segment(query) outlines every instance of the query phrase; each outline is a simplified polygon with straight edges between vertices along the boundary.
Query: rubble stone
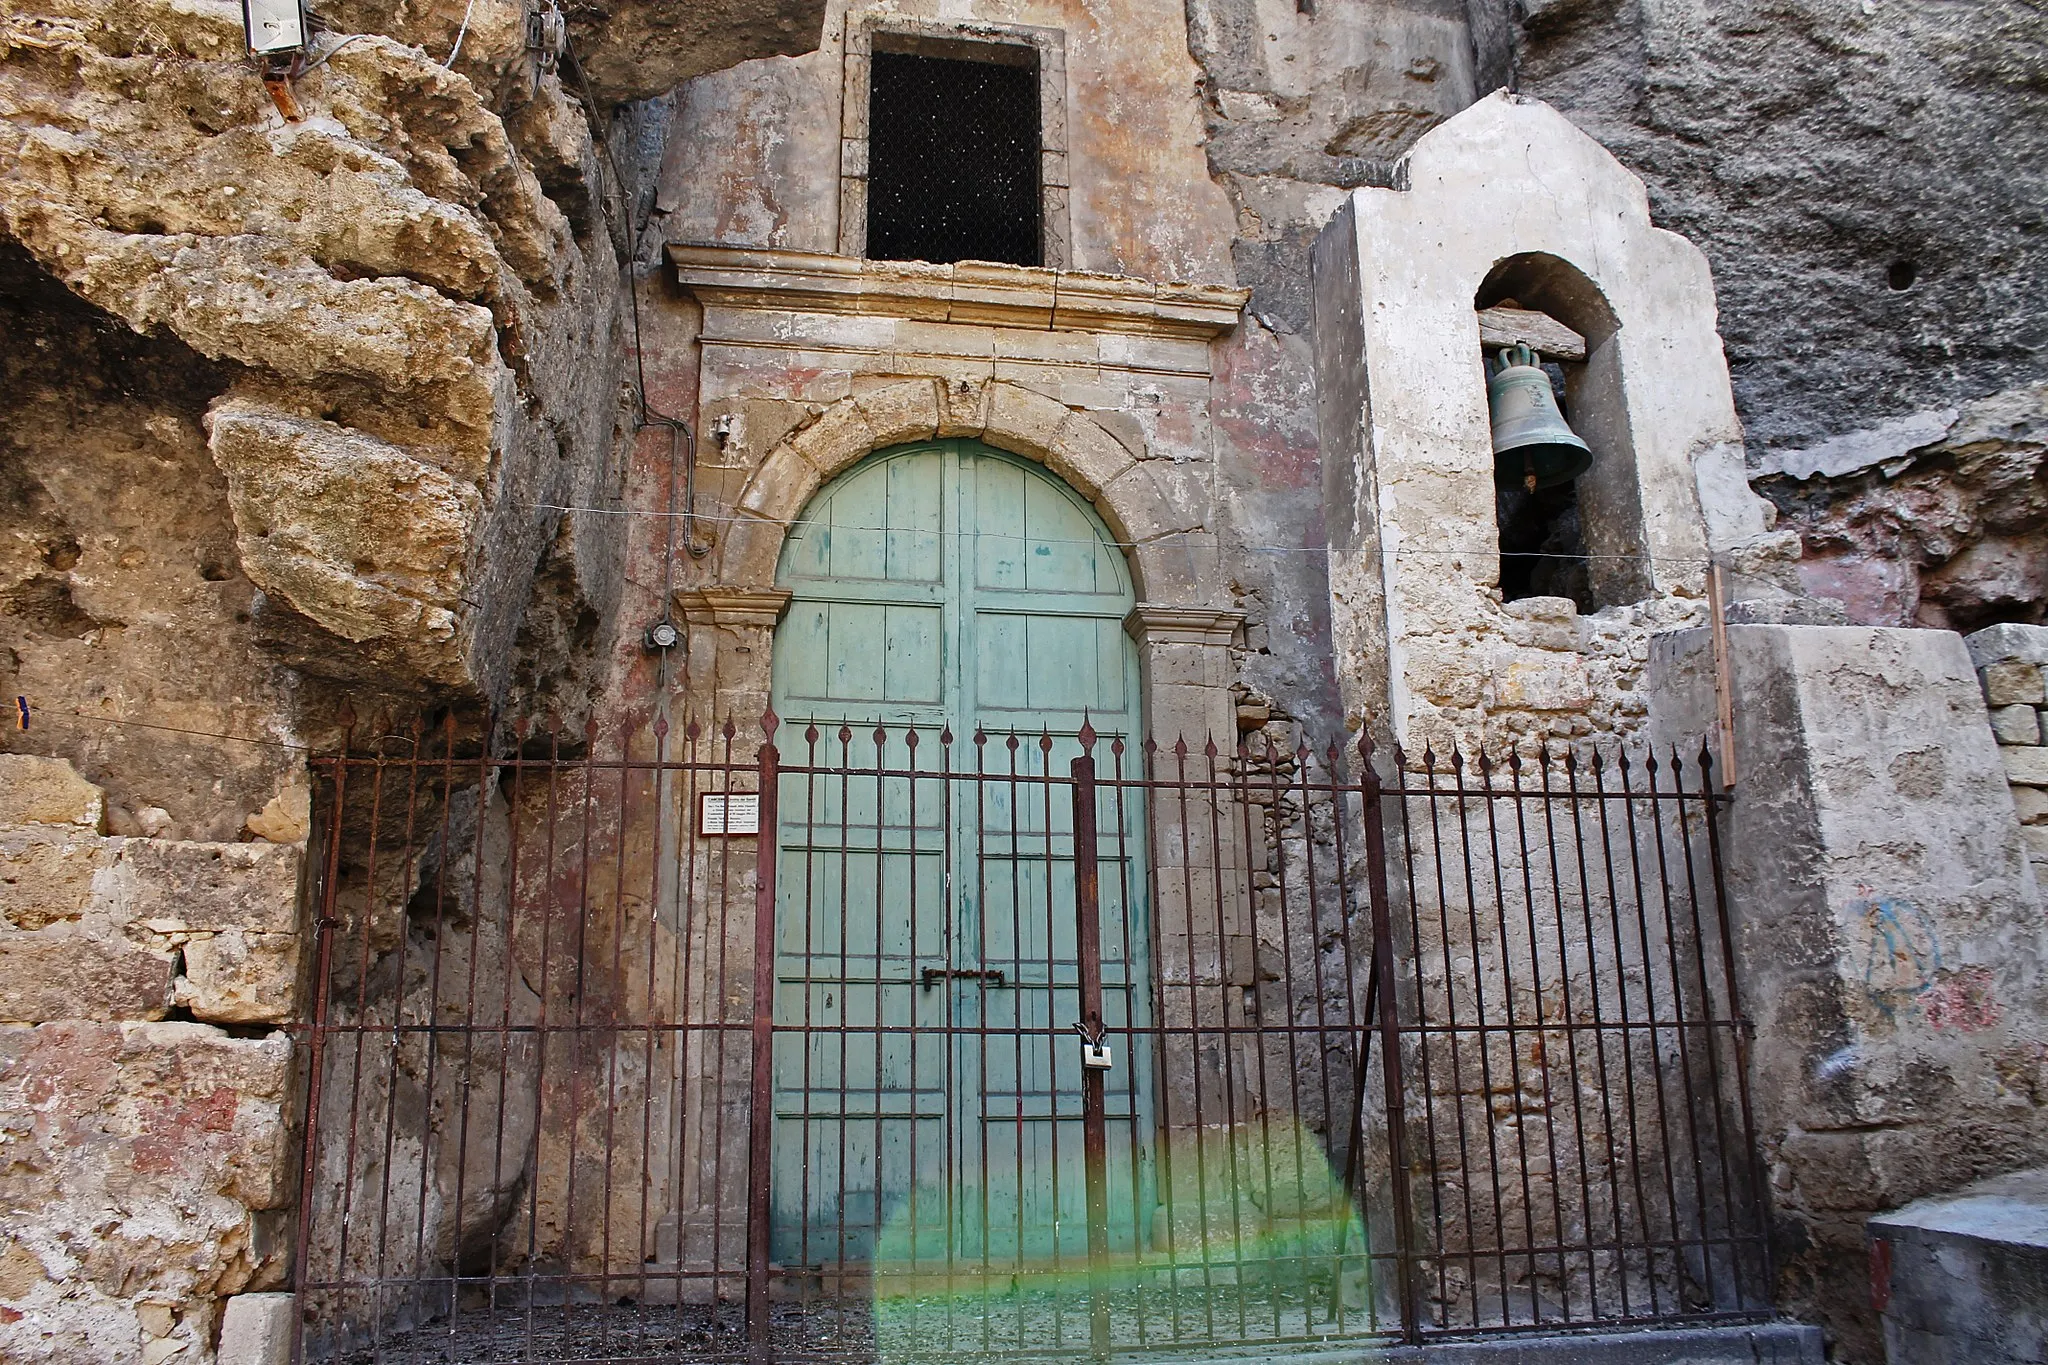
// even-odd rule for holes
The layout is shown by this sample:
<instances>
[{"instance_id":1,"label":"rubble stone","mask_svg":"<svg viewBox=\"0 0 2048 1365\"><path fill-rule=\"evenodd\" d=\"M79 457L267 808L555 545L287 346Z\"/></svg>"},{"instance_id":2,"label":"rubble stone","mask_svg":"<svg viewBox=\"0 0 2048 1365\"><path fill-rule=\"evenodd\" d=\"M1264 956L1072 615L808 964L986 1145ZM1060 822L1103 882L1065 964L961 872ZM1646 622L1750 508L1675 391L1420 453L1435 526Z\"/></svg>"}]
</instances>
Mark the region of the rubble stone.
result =
<instances>
[{"instance_id":1,"label":"rubble stone","mask_svg":"<svg viewBox=\"0 0 2048 1365\"><path fill-rule=\"evenodd\" d=\"M106 817L105 791L81 778L68 761L23 754L0 754L0 825L33 824L80 825L97 832L103 829Z\"/></svg>"},{"instance_id":2,"label":"rubble stone","mask_svg":"<svg viewBox=\"0 0 2048 1365\"><path fill-rule=\"evenodd\" d=\"M2002 746L2001 753L2009 780L2014 784L2048 788L2048 746Z\"/></svg>"},{"instance_id":3,"label":"rubble stone","mask_svg":"<svg viewBox=\"0 0 2048 1365\"><path fill-rule=\"evenodd\" d=\"M5 1137L8 1178L0 1183L0 1220L11 1240L0 1281L0 1355L10 1360L142 1362L146 1317L161 1327L159 1307L177 1306L170 1334L156 1338L203 1360L213 1339L213 1298L276 1281L284 1266L274 1253L258 1255L252 1233L254 1213L279 1206L293 1187L285 1109L291 1082L291 1043L284 1037L237 1039L202 1023L68 1023L0 1027L0 1131Z\"/></svg>"},{"instance_id":4,"label":"rubble stone","mask_svg":"<svg viewBox=\"0 0 2048 1365\"><path fill-rule=\"evenodd\" d=\"M1987 703L1995 707L2018 705L2038 706L2044 699L2042 665L2013 661L1989 664L1980 671Z\"/></svg>"},{"instance_id":5,"label":"rubble stone","mask_svg":"<svg viewBox=\"0 0 2048 1365\"><path fill-rule=\"evenodd\" d=\"M1992 729L2000 743L2006 745L2038 745L2044 742L2040 712L2033 705L2013 704L1994 708L1991 712Z\"/></svg>"}]
</instances>

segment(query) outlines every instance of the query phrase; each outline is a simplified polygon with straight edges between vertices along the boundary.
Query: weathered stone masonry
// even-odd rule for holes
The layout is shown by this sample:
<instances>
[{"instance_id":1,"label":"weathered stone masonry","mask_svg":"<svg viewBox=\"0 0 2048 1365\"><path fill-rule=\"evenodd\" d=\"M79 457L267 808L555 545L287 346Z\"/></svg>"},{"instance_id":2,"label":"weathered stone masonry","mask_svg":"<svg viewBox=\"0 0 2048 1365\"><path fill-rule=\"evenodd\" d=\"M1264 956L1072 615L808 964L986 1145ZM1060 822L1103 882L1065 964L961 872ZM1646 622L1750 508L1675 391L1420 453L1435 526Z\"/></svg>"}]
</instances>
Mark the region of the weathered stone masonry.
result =
<instances>
[{"instance_id":1,"label":"weathered stone masonry","mask_svg":"<svg viewBox=\"0 0 2048 1365\"><path fill-rule=\"evenodd\" d=\"M323 6L322 60L293 83L302 120L284 121L245 58L238 5L199 4L17 4L0 14L0 309L9 339L0 409L0 691L31 701L30 729L9 734L0 801L0 1355L20 1361L194 1361L259 1346L290 1324L261 1293L287 1283L301 1076L282 1023L301 1019L309 926L300 882L312 800L303 749L332 738L339 690L401 732L422 708L587 698L620 592L621 519L558 510L611 505L632 473L637 397L622 386L627 330L623 272L666 105L625 105L713 66L815 42L812 4L619 8L572 25L597 107L581 105L564 71L528 48L522 5Z\"/></svg>"},{"instance_id":2,"label":"weathered stone masonry","mask_svg":"<svg viewBox=\"0 0 2048 1365\"><path fill-rule=\"evenodd\" d=\"M271 1324L288 1254L297 1062L276 1026L304 1010L303 860L312 802L299 746L328 742L341 689L365 712L498 703L637 734L655 702L747 717L765 700L775 546L808 491L877 442L964 433L1042 461L1089 494L1136 550L1156 728L1327 732L1390 707L1417 736L1528 737L1640 731L1656 717L1652 633L1700 619L1702 548L1726 558L1759 621L1805 593L1866 624L2012 628L2047 605L2039 297L2042 106L2040 19L2015 0L1932 14L1904 7L1638 5L977 0L977 4L623 3L569 17L582 80L526 49L524 4L338 0L287 125L245 63L233 4L16 0L0 21L0 414L0 694L37 705L0 776L0 1354L29 1361L201 1361ZM1575 144L1566 160L1626 203L1630 239L1670 249L1656 279L1718 275L1718 329L1701 293L1676 365L1635 391L1661 568L1644 595L1588 615L1561 598L1497 601L1469 335L1455 337L1466 373L1397 383L1398 353L1315 313L1310 248L1354 192L1393 215L1430 193L1416 139L1504 83L1550 102L1648 186ZM1833 1325L1843 1359L1875 1359L1860 1301L1858 1220L1881 1201L1975 1173L2040 1157L2032 959L1985 948L2028 910L2024 865L1960 827L1988 887L1975 901L1904 867L1958 953L1944 979L1867 993L1869 893L1823 798L1833 762L1889 745L1866 785L1906 827L1926 803L2004 799L1965 676L1898 645L1955 715L1809 735L1775 768L1744 751L1745 782L1783 780L1827 883L1813 905L1757 901L1757 961L1795 964L1768 1076L1794 1303ZM1065 100L1047 135L1054 271L864 266L848 257L860 162L862 35L892 24L1028 37ZM2025 845L2042 852L2038 648L2006 633L1971 643ZM641 398L700 427L702 560L639 521L559 508L660 508L678 471L667 431L635 431ZM1372 387L1454 414L1443 470L1329 419ZM1762 744L1785 697L1829 698L1848 673L1778 667L1752 642L1742 742ZM1456 475L1361 520L1358 478ZM1370 553L1390 529L1461 557L1449 575ZM666 612L686 625L687 671L643 654L639 629ZM634 393L622 272L641 285L648 393ZM361 893L395 944L416 886ZM1705 724L1696 653L1672 715ZM1952 727L1968 764L1915 757ZM509 814L473 796L466 818L501 831Z\"/></svg>"}]
</instances>

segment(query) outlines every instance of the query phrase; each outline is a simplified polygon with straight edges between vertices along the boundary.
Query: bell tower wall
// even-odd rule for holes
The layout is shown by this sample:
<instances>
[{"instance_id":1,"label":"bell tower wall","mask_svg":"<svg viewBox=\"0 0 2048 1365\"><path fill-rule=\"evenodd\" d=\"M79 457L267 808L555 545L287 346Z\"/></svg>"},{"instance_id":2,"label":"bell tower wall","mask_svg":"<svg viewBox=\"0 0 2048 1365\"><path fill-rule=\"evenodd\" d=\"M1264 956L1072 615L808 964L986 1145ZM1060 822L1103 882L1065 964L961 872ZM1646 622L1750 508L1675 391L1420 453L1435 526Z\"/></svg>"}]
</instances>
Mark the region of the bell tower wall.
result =
<instances>
[{"instance_id":1,"label":"bell tower wall","mask_svg":"<svg viewBox=\"0 0 2048 1365\"><path fill-rule=\"evenodd\" d=\"M1784 598L1796 544L1772 531L1770 511L1741 478L1742 436L1718 333L1713 285L1705 258L1683 238L1653 226L1644 185L1589 136L1542 102L1498 91L1420 139L1389 188L1356 189L1318 243L1314 287L1323 374L1354 382L1321 384L1321 429L1327 434L1330 486L1332 611L1344 708L1409 748L1636 731L1645 719L1642 679L1651 634L1704 621L1708 563L1715 558L1736 571L1736 596ZM1596 612L1557 596L1503 600L1489 417L1476 303L1513 293L1520 306L1545 310L1587 338L1567 395L1573 424L1597 456L1579 491Z\"/></svg>"}]
</instances>

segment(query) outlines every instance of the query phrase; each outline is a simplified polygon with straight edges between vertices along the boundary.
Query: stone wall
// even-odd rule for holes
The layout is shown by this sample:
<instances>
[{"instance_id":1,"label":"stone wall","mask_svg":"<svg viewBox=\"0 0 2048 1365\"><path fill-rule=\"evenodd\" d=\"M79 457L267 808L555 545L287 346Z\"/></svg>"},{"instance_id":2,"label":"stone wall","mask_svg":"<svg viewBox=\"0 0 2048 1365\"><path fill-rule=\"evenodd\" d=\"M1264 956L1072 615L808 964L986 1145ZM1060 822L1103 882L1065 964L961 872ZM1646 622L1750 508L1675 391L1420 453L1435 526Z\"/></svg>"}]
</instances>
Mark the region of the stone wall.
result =
<instances>
[{"instance_id":1,"label":"stone wall","mask_svg":"<svg viewBox=\"0 0 2048 1365\"><path fill-rule=\"evenodd\" d=\"M1734 712L1734 799L1723 817L1722 846L1742 1002L1756 1029L1750 1050L1751 1094L1770 1187L1780 1307L1828 1328L1834 1360L1872 1365L1884 1359L1871 1298L1864 1224L1874 1213L1981 1178L2040 1163L2048 1148L2048 977L2039 931L2041 904L1969 657L1953 632L1836 627L1730 626L1728 633ZM1654 641L1649 685L1658 735L1683 742L1702 732L1715 710L1710 632L1692 629Z\"/></svg>"},{"instance_id":2,"label":"stone wall","mask_svg":"<svg viewBox=\"0 0 2048 1365\"><path fill-rule=\"evenodd\" d=\"M294 1046L278 1027L298 1018L302 959L298 902L303 844L220 843L108 836L106 793L59 760L0 754L0 1168L0 1354L19 1362L202 1359L210 1352L223 1297L280 1286L289 1268L288 1210L297 1191L289 1117L294 1091Z\"/></svg>"},{"instance_id":3,"label":"stone wall","mask_svg":"<svg viewBox=\"0 0 2048 1365\"><path fill-rule=\"evenodd\" d=\"M1968 636L1965 642L1978 673L2023 835L2040 881L2048 885L2048 694L2044 694L2043 674L2048 670L2048 626L2002 625Z\"/></svg>"}]
</instances>

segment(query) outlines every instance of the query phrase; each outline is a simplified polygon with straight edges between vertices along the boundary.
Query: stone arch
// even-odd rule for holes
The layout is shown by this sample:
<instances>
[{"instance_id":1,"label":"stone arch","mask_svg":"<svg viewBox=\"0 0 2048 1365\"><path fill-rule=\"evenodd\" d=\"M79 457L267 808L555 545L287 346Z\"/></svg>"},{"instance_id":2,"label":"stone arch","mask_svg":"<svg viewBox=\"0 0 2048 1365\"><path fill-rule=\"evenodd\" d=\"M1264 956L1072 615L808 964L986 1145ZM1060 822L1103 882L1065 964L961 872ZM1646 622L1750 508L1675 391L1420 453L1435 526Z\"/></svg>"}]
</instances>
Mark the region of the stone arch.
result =
<instances>
[{"instance_id":1,"label":"stone arch","mask_svg":"<svg viewBox=\"0 0 2048 1365\"><path fill-rule=\"evenodd\" d=\"M821 486L875 450L925 439L952 437L971 438L1045 466L1090 501L1126 554L1139 602L1196 606L1215 601L1216 567L1188 551L1187 537L1202 530L1206 513L1192 495L1192 482L1164 478L1130 446L1085 414L1017 383L919 378L888 384L839 400L770 450L746 481L721 540L718 568L721 585L736 588L770 588L786 530Z\"/></svg>"}]
</instances>

